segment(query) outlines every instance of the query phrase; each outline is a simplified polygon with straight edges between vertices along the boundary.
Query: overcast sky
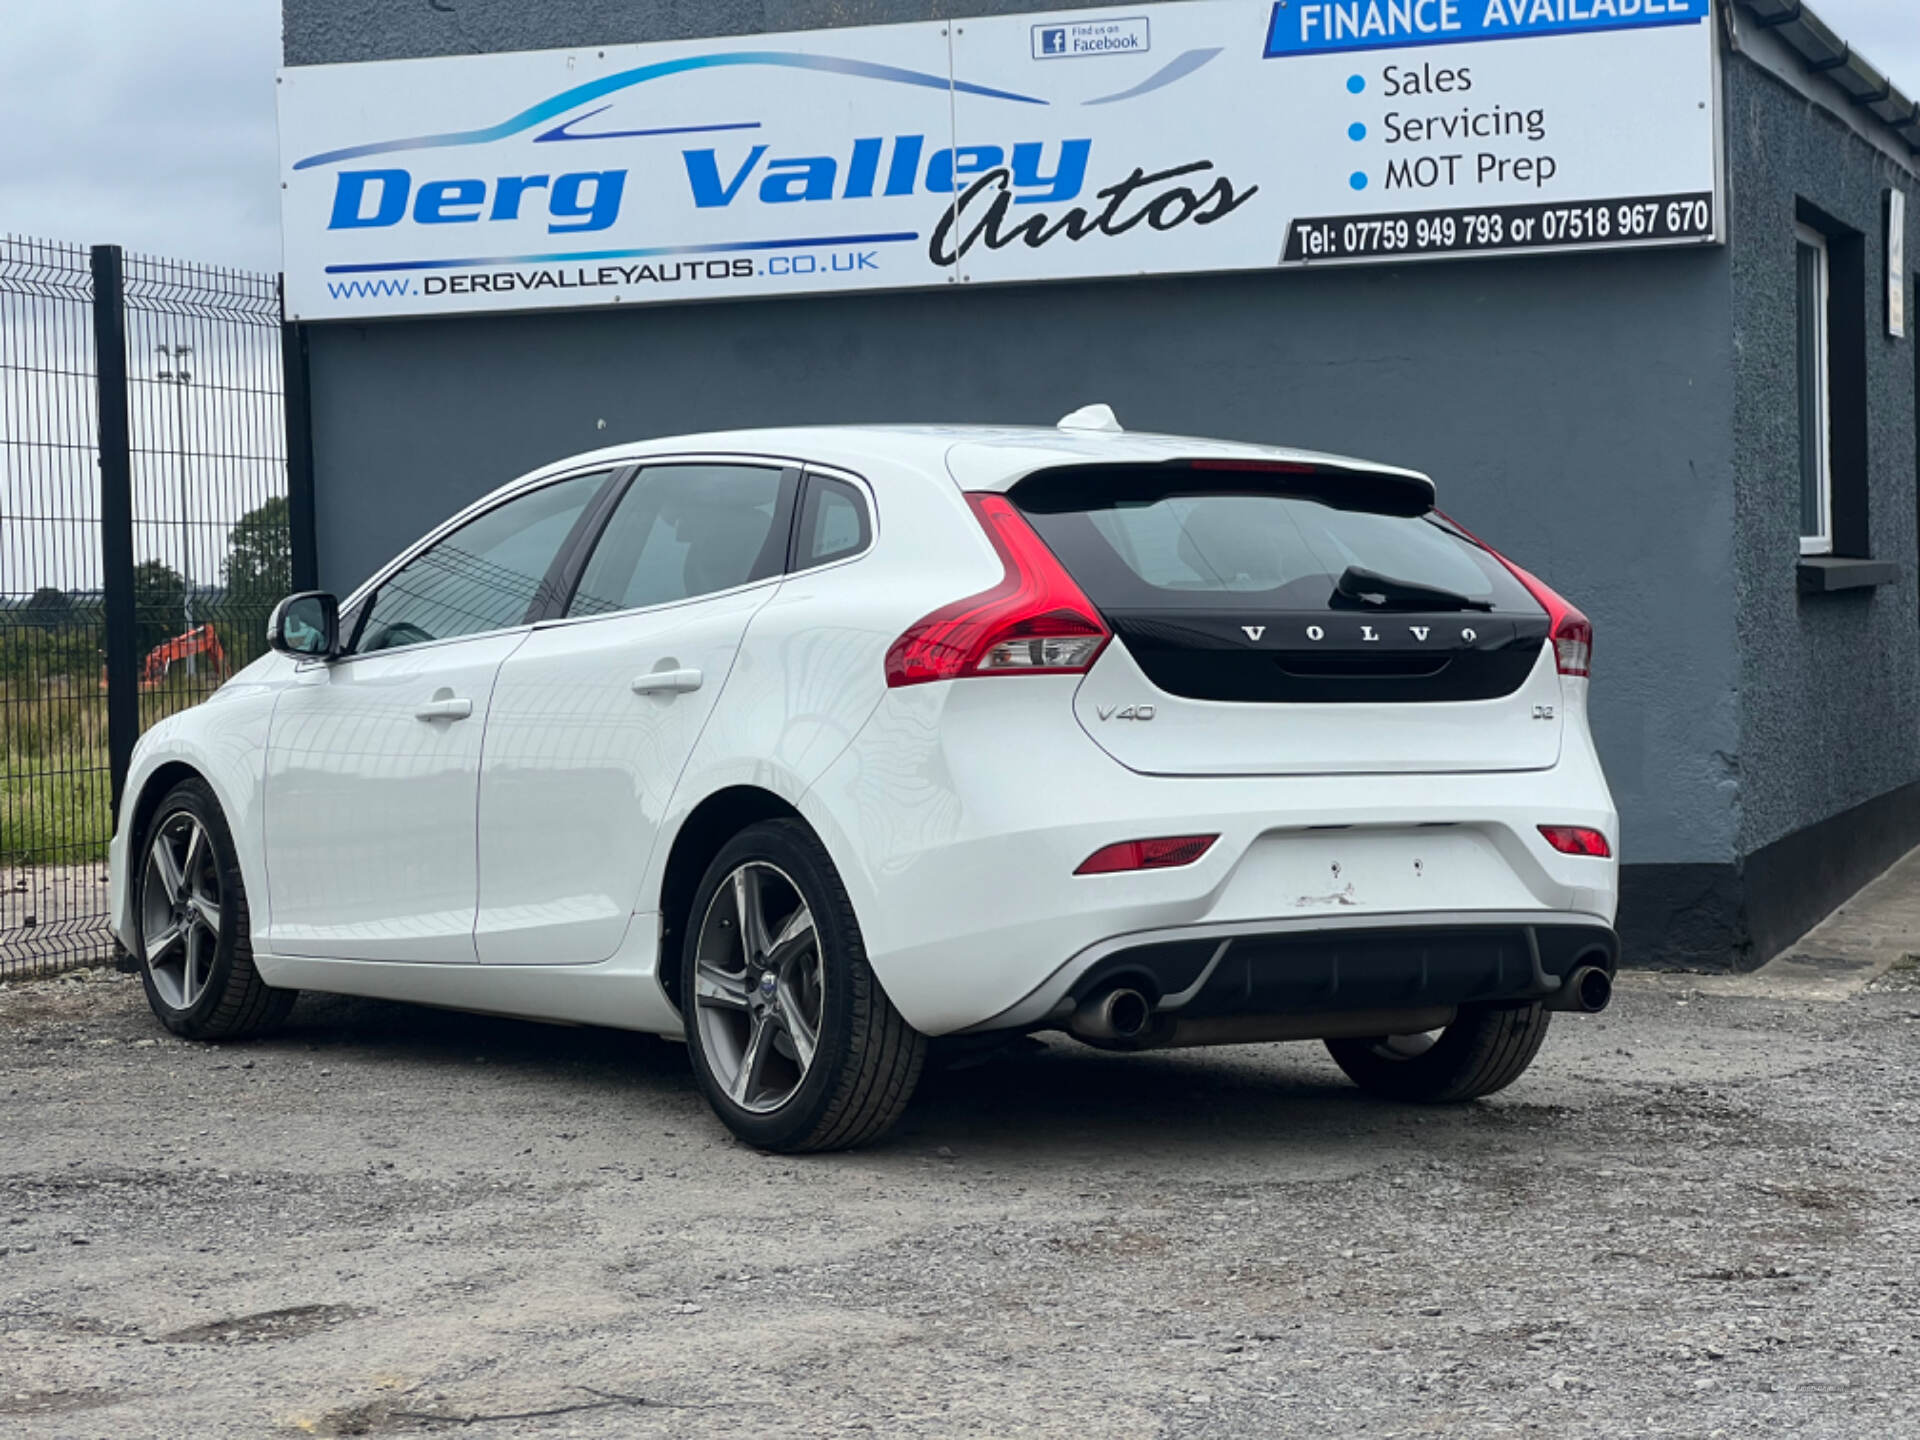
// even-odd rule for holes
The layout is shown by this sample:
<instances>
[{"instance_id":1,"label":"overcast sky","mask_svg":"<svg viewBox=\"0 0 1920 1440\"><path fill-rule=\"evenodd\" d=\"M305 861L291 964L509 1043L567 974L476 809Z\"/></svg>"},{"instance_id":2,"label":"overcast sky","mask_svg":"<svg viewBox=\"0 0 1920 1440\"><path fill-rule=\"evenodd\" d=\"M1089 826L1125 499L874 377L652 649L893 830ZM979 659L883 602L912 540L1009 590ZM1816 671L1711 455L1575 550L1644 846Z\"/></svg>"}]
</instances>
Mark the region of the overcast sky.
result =
<instances>
[{"instance_id":1,"label":"overcast sky","mask_svg":"<svg viewBox=\"0 0 1920 1440\"><path fill-rule=\"evenodd\" d=\"M0 0L0 232L93 243L111 240L147 253L268 270L279 269L274 79L280 56L279 5L268 0ZM1813 0L1813 8L1909 95L1920 94L1920 0Z\"/></svg>"}]
</instances>

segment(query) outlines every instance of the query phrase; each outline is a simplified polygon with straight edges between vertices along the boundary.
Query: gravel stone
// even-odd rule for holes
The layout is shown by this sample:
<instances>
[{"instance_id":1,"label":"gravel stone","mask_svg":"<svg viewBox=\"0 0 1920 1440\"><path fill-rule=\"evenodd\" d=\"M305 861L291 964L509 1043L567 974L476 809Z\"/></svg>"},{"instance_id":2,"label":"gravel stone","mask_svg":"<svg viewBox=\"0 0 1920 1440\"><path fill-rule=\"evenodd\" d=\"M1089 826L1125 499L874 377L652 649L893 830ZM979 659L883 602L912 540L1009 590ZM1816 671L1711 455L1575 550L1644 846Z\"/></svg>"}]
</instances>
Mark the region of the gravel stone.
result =
<instances>
[{"instance_id":1,"label":"gravel stone","mask_svg":"<svg viewBox=\"0 0 1920 1440\"><path fill-rule=\"evenodd\" d=\"M1113 1056L1058 1041L931 1077L898 1133L869 1151L801 1159L763 1156L731 1142L693 1089L682 1046L611 1032L541 1026L371 1002L304 997L283 1035L245 1048L183 1046L157 1031L136 980L104 972L0 990L0 1217L0 1434L31 1440L146 1434L237 1440L272 1434L671 1437L712 1434L1042 1437L1744 1436L1853 1437L1920 1433L1920 1092L1920 1007L1899 982L1836 999L1726 994L1673 977L1627 976L1606 1015L1557 1018L1539 1063L1509 1091L1462 1109L1422 1110L1364 1099L1311 1044Z\"/></svg>"}]
</instances>

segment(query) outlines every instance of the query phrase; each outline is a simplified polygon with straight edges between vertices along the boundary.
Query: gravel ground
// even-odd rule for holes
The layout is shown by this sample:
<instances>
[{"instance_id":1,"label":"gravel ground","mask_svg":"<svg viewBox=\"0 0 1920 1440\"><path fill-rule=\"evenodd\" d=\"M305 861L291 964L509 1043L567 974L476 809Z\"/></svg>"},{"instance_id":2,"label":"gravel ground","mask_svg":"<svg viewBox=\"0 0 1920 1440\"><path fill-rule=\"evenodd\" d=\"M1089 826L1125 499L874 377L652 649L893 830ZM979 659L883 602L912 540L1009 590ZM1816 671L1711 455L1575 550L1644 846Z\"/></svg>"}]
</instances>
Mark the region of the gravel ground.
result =
<instances>
[{"instance_id":1,"label":"gravel ground","mask_svg":"<svg viewBox=\"0 0 1920 1440\"><path fill-rule=\"evenodd\" d=\"M542 1027L370 1002L307 997L276 1040L218 1049L173 1041L148 1016L138 983L106 972L0 989L0 1434L41 1437L489 1434L524 1436L817 1435L866 1431L893 1436L1876 1436L1920 1434L1920 1179L1915 1136L1920 1000L1910 968L1840 1000L1709 993L1684 977L1631 976L1606 1016L1561 1019L1530 1076L1494 1100L1439 1113L1363 1100L1313 1045L1111 1057L1062 1042L929 1080L901 1132L871 1151L794 1161L732 1144L696 1095L679 1046L609 1032Z\"/></svg>"}]
</instances>

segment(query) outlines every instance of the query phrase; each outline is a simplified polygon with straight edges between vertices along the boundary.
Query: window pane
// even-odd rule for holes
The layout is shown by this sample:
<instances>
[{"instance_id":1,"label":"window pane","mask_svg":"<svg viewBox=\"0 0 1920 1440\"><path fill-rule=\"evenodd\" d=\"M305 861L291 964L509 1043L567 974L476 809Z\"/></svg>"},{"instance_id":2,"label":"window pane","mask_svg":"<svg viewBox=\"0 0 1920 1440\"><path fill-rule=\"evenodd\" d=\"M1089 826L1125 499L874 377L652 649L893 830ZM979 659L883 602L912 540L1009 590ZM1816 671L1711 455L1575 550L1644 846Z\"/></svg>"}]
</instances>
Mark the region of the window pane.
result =
<instances>
[{"instance_id":1,"label":"window pane","mask_svg":"<svg viewBox=\"0 0 1920 1440\"><path fill-rule=\"evenodd\" d=\"M1282 610L1321 611L1336 603L1335 592L1349 568L1404 583L1441 591L1506 612L1537 609L1524 588L1496 559L1427 519L1338 509L1298 495L1205 494L1205 477L1196 478L1196 493L1174 494L1153 502L1093 502L1086 509L1028 512L1029 519L1097 606L1216 609L1228 595Z\"/></svg>"},{"instance_id":2,"label":"window pane","mask_svg":"<svg viewBox=\"0 0 1920 1440\"><path fill-rule=\"evenodd\" d=\"M649 467L637 476L612 516L587 566L568 614L585 615L663 604L724 590L781 573L786 539L784 524L774 533L781 515L782 472L775 468L717 465Z\"/></svg>"},{"instance_id":3,"label":"window pane","mask_svg":"<svg viewBox=\"0 0 1920 1440\"><path fill-rule=\"evenodd\" d=\"M1825 299L1824 271L1825 257L1820 248L1803 242L1798 245L1797 275L1798 391L1800 450L1800 533L1807 538L1825 533L1826 488Z\"/></svg>"},{"instance_id":4,"label":"window pane","mask_svg":"<svg viewBox=\"0 0 1920 1440\"><path fill-rule=\"evenodd\" d=\"M385 581L376 593L357 649L363 653L521 625L566 537L607 478L606 471L547 486L493 508L436 543Z\"/></svg>"},{"instance_id":5,"label":"window pane","mask_svg":"<svg viewBox=\"0 0 1920 1440\"><path fill-rule=\"evenodd\" d=\"M808 482L807 496L801 521L797 570L823 564L859 552L870 542L870 524L863 498L855 487L845 482L814 475Z\"/></svg>"}]
</instances>

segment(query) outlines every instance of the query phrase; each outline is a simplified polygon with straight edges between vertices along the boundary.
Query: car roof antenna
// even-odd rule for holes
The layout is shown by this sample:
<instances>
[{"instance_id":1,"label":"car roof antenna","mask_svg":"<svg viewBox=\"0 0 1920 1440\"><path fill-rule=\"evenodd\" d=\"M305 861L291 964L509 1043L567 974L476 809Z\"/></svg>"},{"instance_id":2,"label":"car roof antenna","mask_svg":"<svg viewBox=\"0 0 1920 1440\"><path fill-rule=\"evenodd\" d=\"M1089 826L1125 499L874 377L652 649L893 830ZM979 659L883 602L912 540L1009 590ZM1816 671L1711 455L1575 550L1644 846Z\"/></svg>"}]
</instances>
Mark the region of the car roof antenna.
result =
<instances>
[{"instance_id":1,"label":"car roof antenna","mask_svg":"<svg viewBox=\"0 0 1920 1440\"><path fill-rule=\"evenodd\" d=\"M1068 431L1108 433L1123 433L1123 428L1109 405L1098 403L1080 407L1057 421L1057 428Z\"/></svg>"}]
</instances>

